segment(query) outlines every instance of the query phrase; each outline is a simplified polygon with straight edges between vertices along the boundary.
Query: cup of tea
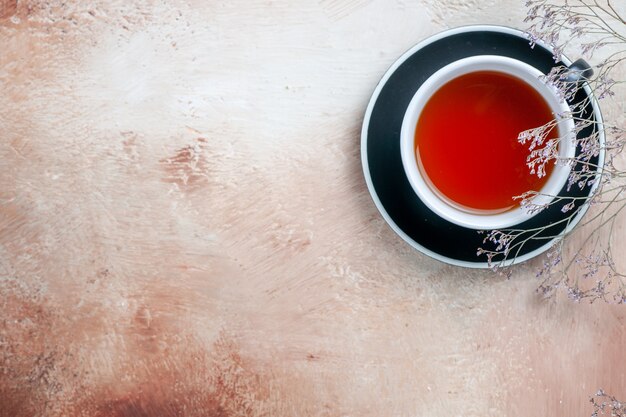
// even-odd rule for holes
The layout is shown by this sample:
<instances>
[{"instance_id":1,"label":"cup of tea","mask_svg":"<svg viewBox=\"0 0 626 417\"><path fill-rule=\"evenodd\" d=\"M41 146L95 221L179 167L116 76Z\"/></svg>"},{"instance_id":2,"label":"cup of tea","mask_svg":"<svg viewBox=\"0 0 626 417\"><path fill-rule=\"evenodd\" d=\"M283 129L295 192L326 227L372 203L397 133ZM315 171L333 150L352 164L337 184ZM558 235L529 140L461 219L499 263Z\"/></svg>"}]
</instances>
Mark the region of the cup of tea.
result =
<instances>
[{"instance_id":1,"label":"cup of tea","mask_svg":"<svg viewBox=\"0 0 626 417\"><path fill-rule=\"evenodd\" d=\"M534 67L515 59L501 56L479 55L455 61L437 71L424 82L410 102L403 119L400 138L402 164L409 182L421 201L438 216L461 226L478 230L501 229L521 224L538 212L522 205L519 196L528 191L539 192L530 202L530 206L541 206L550 203L566 183L570 172L570 164L547 164L543 176L532 173L527 164L529 146L518 141L519 133L557 120L548 137L558 138L558 159L566 160L575 156L574 121L570 118L559 117L570 111L569 106L553 87L542 79L542 73Z\"/></svg>"}]
</instances>

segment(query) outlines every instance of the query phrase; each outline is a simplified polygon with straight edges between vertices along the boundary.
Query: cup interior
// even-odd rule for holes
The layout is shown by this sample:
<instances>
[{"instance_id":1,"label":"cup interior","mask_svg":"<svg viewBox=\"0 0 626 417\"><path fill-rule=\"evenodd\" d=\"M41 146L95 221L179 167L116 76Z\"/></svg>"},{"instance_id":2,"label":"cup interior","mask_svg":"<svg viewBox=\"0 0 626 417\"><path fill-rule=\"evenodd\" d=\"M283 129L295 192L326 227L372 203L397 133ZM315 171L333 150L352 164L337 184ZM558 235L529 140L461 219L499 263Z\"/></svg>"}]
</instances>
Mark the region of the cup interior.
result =
<instances>
[{"instance_id":1,"label":"cup interior","mask_svg":"<svg viewBox=\"0 0 626 417\"><path fill-rule=\"evenodd\" d=\"M537 212L518 205L508 210L476 210L463 207L450 200L438 192L424 171L420 167L420 162L415 150L415 131L423 109L435 92L448 82L463 75L480 71L494 71L510 75L524 82L540 94L557 120L558 136L560 140L558 147L559 159L564 160L575 156L574 124L571 118L563 118L558 115L568 114L570 109L566 102L560 98L555 89L541 79L542 73L537 69L523 62L508 57L485 55L460 59L438 70L422 84L412 99L405 113L401 130L401 156L404 169L411 186L418 196L431 210L444 219L461 226L479 230L501 229L513 226L529 219ZM565 184L570 172L569 164L556 164L538 195L531 200L532 205L547 205L559 192Z\"/></svg>"}]
</instances>

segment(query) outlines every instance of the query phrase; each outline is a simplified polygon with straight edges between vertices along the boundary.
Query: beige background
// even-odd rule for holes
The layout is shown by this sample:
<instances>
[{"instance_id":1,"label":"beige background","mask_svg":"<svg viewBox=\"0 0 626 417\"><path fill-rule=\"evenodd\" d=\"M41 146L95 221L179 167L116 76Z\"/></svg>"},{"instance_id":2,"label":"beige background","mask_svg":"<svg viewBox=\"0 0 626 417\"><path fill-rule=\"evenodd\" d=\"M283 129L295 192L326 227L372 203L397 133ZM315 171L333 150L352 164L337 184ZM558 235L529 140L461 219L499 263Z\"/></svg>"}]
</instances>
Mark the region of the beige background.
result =
<instances>
[{"instance_id":1,"label":"beige background","mask_svg":"<svg viewBox=\"0 0 626 417\"><path fill-rule=\"evenodd\" d=\"M524 9L520 1L319 0L293 1L30 1L0 0L0 416L168 417L177 416L588 416L592 411L587 399L600 388L626 398L626 309L602 304L578 305L563 299L544 301L535 294L541 258L517 267L510 281L488 272L450 267L419 254L394 235L374 207L363 180L359 155L360 125L369 96L387 67L411 45L442 29L468 23L492 23L523 27ZM607 111L619 111L620 102L608 102Z\"/></svg>"}]
</instances>

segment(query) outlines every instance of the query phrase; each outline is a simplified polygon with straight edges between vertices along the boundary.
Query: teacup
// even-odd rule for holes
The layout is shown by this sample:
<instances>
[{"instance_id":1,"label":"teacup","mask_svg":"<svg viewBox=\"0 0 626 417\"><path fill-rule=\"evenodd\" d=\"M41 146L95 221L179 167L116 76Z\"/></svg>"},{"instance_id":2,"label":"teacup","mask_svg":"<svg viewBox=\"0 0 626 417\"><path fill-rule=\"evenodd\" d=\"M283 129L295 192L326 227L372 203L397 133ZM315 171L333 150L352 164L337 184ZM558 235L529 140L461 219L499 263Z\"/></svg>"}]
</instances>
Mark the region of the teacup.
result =
<instances>
[{"instance_id":1,"label":"teacup","mask_svg":"<svg viewBox=\"0 0 626 417\"><path fill-rule=\"evenodd\" d=\"M519 60L502 56L479 55L455 61L437 71L424 82L413 97L405 113L401 129L401 158L408 181L423 203L438 216L460 226L480 230L503 229L523 223L538 212L532 209L549 204L566 184L570 171L570 164L549 162L544 178L531 172L525 161L529 153L528 144L523 145L517 141L517 134L524 130L538 127L547 121L555 120L552 136L558 139L558 160L567 161L575 156L574 120L563 116L570 112L569 106L555 88L544 81L539 70ZM524 205L516 197L526 191L538 191L537 195ZM524 186L541 188L532 190Z\"/></svg>"}]
</instances>

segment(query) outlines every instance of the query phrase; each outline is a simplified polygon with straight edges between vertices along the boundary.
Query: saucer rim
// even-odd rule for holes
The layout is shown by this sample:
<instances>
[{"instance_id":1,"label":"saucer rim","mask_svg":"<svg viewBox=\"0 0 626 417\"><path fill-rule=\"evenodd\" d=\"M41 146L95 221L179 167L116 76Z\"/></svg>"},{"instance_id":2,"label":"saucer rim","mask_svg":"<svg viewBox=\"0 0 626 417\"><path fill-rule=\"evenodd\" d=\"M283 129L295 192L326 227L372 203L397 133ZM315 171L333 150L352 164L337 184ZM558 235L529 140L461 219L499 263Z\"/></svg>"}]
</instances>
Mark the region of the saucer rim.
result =
<instances>
[{"instance_id":1,"label":"saucer rim","mask_svg":"<svg viewBox=\"0 0 626 417\"><path fill-rule=\"evenodd\" d=\"M530 40L527 34L521 30L499 25L467 25L445 30L435 34L419 42L402 54L389 68L377 84L369 100L364 117L361 132L361 158L363 172L368 190L379 212L393 231L412 247L422 253L432 258L451 265L477 269L486 269L491 267L488 262L473 262L455 259L436 252L425 247L406 234L392 219L377 195L370 173L367 152L368 129L372 113L381 92L389 79L402 64L415 53L426 46L439 40L454 35L472 32L497 32L521 37ZM568 234L578 224L589 208L589 203L585 202L581 207L579 212L557 236L538 248L527 253L498 263L499 265L508 266L522 263L543 253L549 249L555 241ZM596 97L586 83L582 88L590 99L592 109L600 127L599 140L602 145L606 142L603 130L603 118ZM604 146L598 158L598 166L603 167L605 157ZM571 65L572 61L563 54L559 57L565 65ZM588 196L593 195L599 185L598 181L589 189ZM538 45L552 52L552 48L542 42L536 41ZM434 216L439 217L435 212ZM419 198L416 194L415 198Z\"/></svg>"}]
</instances>

